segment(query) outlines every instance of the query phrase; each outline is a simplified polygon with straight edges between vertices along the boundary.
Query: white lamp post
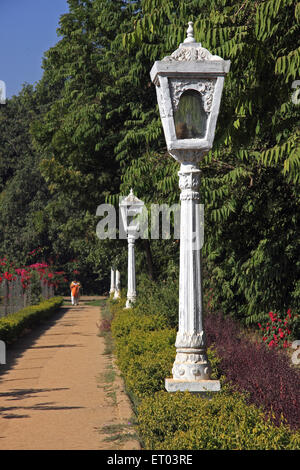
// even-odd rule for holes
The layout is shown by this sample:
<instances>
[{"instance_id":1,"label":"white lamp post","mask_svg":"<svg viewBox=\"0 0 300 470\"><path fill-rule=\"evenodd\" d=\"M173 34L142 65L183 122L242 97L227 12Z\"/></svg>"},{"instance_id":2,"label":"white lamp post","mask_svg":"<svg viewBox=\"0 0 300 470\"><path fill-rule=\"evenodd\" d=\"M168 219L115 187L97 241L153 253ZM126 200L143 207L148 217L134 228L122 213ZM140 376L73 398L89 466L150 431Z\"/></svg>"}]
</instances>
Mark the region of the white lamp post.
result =
<instances>
[{"instance_id":1,"label":"white lamp post","mask_svg":"<svg viewBox=\"0 0 300 470\"><path fill-rule=\"evenodd\" d=\"M111 278L110 293L111 295L115 293L115 270L112 266L111 271Z\"/></svg>"},{"instance_id":2,"label":"white lamp post","mask_svg":"<svg viewBox=\"0 0 300 470\"><path fill-rule=\"evenodd\" d=\"M144 206L144 202L140 200L133 194L133 190L131 189L130 193L127 197L123 198L120 203L120 207L122 219L123 227L127 235L128 245L128 282L127 299L125 308L130 308L135 301L136 297L136 285L135 262L135 240L137 237L137 233L139 229L139 225L135 222L134 218L142 212Z\"/></svg>"},{"instance_id":3,"label":"white lamp post","mask_svg":"<svg viewBox=\"0 0 300 470\"><path fill-rule=\"evenodd\" d=\"M219 381L210 379L211 370L206 353L206 344L202 321L203 313L202 286L201 251L199 207L200 196L199 192L200 172L197 162L212 148L224 81L224 77L229 70L230 62L213 55L193 38L193 23L189 22L186 39L172 55L154 63L150 75L156 87L158 103L168 151L181 165L179 173L179 186L181 190L180 271L179 302L179 327L176 340L176 356L172 371L173 377L165 381L166 389L170 392L180 391L203 392L221 390Z\"/></svg>"},{"instance_id":4,"label":"white lamp post","mask_svg":"<svg viewBox=\"0 0 300 470\"><path fill-rule=\"evenodd\" d=\"M115 273L115 284L114 299L119 299L121 296L121 289L120 278L120 274L119 270L116 270Z\"/></svg>"}]
</instances>

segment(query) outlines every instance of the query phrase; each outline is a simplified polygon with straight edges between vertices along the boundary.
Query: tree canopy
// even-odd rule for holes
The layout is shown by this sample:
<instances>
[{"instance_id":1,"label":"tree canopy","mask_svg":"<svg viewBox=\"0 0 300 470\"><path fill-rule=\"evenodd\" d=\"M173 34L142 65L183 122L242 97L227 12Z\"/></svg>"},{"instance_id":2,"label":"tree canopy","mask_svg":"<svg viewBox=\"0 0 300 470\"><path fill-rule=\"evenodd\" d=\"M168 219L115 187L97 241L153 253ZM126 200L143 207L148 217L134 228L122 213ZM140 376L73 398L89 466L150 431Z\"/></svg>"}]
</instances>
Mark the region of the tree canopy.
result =
<instances>
[{"instance_id":1,"label":"tree canopy","mask_svg":"<svg viewBox=\"0 0 300 470\"><path fill-rule=\"evenodd\" d=\"M107 286L110 264L117 263L124 269L126 261L126 244L121 240L99 240L96 235L96 208L102 202L111 202L117 207L119 195L127 194L131 188L147 205L179 202L178 165L167 153L154 88L149 75L153 63L172 53L185 38L188 21L193 21L196 40L213 53L231 61L231 69L225 81L214 146L201 163L201 201L205 206L205 288L214 288L214 303L227 314L233 314L251 324L271 309L299 308L299 167L300 163L299 106L292 101L293 83L299 76L300 54L299 42L300 4L294 0L259 0L255 2L244 0L136 0L69 0L69 13L61 16L59 29L60 41L45 53L42 78L34 90L30 85L0 109L0 176L1 252L21 258L38 245L45 247L45 254L55 256L58 264L70 270L74 259L79 270L93 290L96 278ZM177 274L179 245L175 239L138 241L138 271L146 270L158 279Z\"/></svg>"}]
</instances>

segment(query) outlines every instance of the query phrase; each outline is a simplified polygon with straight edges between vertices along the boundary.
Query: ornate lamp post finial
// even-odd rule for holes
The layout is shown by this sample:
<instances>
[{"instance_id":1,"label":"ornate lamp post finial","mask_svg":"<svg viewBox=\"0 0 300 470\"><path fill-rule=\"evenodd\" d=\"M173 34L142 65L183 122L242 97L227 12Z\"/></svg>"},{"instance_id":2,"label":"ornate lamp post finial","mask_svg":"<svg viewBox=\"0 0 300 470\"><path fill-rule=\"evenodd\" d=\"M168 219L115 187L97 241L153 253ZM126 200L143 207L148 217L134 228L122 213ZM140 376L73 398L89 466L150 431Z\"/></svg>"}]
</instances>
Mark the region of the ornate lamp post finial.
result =
<instances>
[{"instance_id":1,"label":"ornate lamp post finial","mask_svg":"<svg viewBox=\"0 0 300 470\"><path fill-rule=\"evenodd\" d=\"M187 24L189 25L187 31L187 37L184 41L184 43L195 43L196 41L194 37L194 35L193 22L191 21Z\"/></svg>"}]
</instances>

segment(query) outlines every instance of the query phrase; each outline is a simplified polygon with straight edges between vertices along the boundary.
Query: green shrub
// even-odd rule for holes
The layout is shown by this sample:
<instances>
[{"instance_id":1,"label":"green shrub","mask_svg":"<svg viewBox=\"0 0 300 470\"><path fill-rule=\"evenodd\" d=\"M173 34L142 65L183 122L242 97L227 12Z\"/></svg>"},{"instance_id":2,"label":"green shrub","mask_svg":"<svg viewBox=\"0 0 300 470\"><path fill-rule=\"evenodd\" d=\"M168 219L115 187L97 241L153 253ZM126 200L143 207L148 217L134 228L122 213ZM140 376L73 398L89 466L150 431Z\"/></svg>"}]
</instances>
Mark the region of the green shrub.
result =
<instances>
[{"instance_id":1,"label":"green shrub","mask_svg":"<svg viewBox=\"0 0 300 470\"><path fill-rule=\"evenodd\" d=\"M158 391L165 389L165 378L172 377L172 368L176 353L175 346L175 331L162 330L158 332L148 332L148 337L143 346L139 348L129 343L124 349L120 348L118 356L118 364L123 373L127 387L130 391L131 395L135 395L139 399L145 396L149 396ZM212 378L216 378L220 375L216 366L218 360L212 348L207 353L213 369ZM157 347L155 350L155 342L153 333L155 333L155 340L157 340ZM173 344L167 344L173 339Z\"/></svg>"},{"instance_id":2,"label":"green shrub","mask_svg":"<svg viewBox=\"0 0 300 470\"><path fill-rule=\"evenodd\" d=\"M4 317L0 318L0 339L8 343L10 343L19 337L26 328L31 328L38 323L50 317L63 303L63 297L54 297L39 304L40 305L29 306L13 314L10 314Z\"/></svg>"},{"instance_id":3,"label":"green shrub","mask_svg":"<svg viewBox=\"0 0 300 470\"><path fill-rule=\"evenodd\" d=\"M173 280L162 281L159 283L155 283L144 276L141 281L140 293L136 302L135 307L139 312L140 315L158 315L163 317L168 326L172 328L177 327L178 321L178 280Z\"/></svg>"},{"instance_id":4,"label":"green shrub","mask_svg":"<svg viewBox=\"0 0 300 470\"><path fill-rule=\"evenodd\" d=\"M275 427L261 409L248 403L246 395L234 391L230 385L224 385L225 377L221 375L219 367L221 361L213 344L208 348L207 353L212 369L211 379L220 379L222 386L221 392L205 398L195 394L185 393L168 393L164 391L165 378L173 376L171 371L176 352L175 347L176 329L170 327L170 318L156 310L152 313L148 303L144 300L147 304L141 309L137 304L133 309L124 310L124 306L120 302L111 304L114 315L112 327L118 364L124 378L126 387L137 413L139 435L146 449L161 450L226 449L239 450L262 449L300 449L300 433L291 431L289 427L283 424Z\"/></svg>"},{"instance_id":5,"label":"green shrub","mask_svg":"<svg viewBox=\"0 0 300 470\"><path fill-rule=\"evenodd\" d=\"M166 328L167 319L160 315L140 314L137 307L126 310L120 305L113 304L114 318L112 324L112 333L115 340L115 350L118 365L124 377L127 388L134 401L138 400L144 396L150 395L159 390L164 390L164 382L166 377L171 377L171 372L176 353L175 347L176 333L176 329ZM212 346L208 351L208 355L213 371L212 378L219 378L218 365L220 361Z\"/></svg>"},{"instance_id":6,"label":"green shrub","mask_svg":"<svg viewBox=\"0 0 300 470\"><path fill-rule=\"evenodd\" d=\"M112 322L112 333L115 338L125 337L134 329L141 331L151 331L166 328L167 324L165 319L159 315L139 315L136 309L127 309L129 310L120 309L118 310L114 309L113 314L114 314L114 318Z\"/></svg>"},{"instance_id":7,"label":"green shrub","mask_svg":"<svg viewBox=\"0 0 300 470\"><path fill-rule=\"evenodd\" d=\"M172 348L173 354L175 356L175 350L174 346L176 337L176 331L167 329L163 330L147 331L132 329L128 335L120 338L116 344L116 350L118 358L118 362L121 369L125 370L127 365L129 364L133 357L136 361L136 357L148 352L157 353Z\"/></svg>"},{"instance_id":8,"label":"green shrub","mask_svg":"<svg viewBox=\"0 0 300 470\"><path fill-rule=\"evenodd\" d=\"M170 348L157 352L146 352L143 354L133 357L130 361L124 373L126 386L131 393L131 395L135 395L135 398L139 399L145 396L153 395L154 392L164 389L164 379L171 376L171 371L174 358L174 351Z\"/></svg>"},{"instance_id":9,"label":"green shrub","mask_svg":"<svg viewBox=\"0 0 300 470\"><path fill-rule=\"evenodd\" d=\"M166 392L158 392L153 396L144 398L138 408L138 428L147 449L182 450L204 449L235 450L264 450L295 449L300 447L300 433L292 433L290 429L282 424L278 427L273 426L270 421L266 419L264 413L255 406L247 404L246 398L238 393L221 392L210 399L205 399L187 392L170 394Z\"/></svg>"}]
</instances>

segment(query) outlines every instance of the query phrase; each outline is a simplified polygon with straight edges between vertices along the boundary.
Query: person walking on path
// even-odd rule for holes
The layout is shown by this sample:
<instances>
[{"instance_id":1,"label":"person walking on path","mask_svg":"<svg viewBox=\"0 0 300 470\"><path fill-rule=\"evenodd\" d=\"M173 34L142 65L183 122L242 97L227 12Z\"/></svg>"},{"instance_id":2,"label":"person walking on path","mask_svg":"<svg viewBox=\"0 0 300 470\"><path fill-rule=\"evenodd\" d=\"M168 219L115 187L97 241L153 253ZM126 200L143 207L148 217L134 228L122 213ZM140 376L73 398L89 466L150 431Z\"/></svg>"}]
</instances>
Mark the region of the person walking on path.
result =
<instances>
[{"instance_id":1,"label":"person walking on path","mask_svg":"<svg viewBox=\"0 0 300 470\"><path fill-rule=\"evenodd\" d=\"M70 284L71 296L71 301L72 305L78 305L79 301L79 295L81 284L76 280Z\"/></svg>"}]
</instances>

